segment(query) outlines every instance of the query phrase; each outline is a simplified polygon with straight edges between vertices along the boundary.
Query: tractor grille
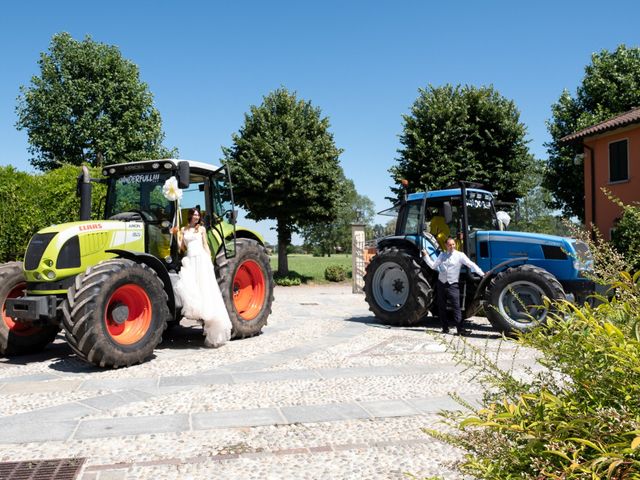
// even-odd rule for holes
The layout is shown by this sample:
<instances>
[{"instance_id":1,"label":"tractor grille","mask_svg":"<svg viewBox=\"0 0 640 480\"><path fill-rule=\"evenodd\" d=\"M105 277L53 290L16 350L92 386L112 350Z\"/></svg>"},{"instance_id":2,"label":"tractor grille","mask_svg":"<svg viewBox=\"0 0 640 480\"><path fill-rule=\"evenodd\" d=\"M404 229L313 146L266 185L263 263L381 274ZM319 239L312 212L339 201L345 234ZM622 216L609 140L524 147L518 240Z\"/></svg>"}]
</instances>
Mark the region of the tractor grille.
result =
<instances>
[{"instance_id":1,"label":"tractor grille","mask_svg":"<svg viewBox=\"0 0 640 480\"><path fill-rule=\"evenodd\" d=\"M60 269L69 268L77 268L81 266L80 252L79 239L77 235L67 240L62 247L57 259L56 268Z\"/></svg>"},{"instance_id":2,"label":"tractor grille","mask_svg":"<svg viewBox=\"0 0 640 480\"><path fill-rule=\"evenodd\" d=\"M25 258L24 266L25 270L33 270L37 268L44 252L56 233L46 233L44 234L35 234L32 238L28 246Z\"/></svg>"},{"instance_id":3,"label":"tractor grille","mask_svg":"<svg viewBox=\"0 0 640 480\"><path fill-rule=\"evenodd\" d=\"M35 460L31 461L9 462L0 463L0 479L13 480L74 480L79 472L85 460L84 458L67 458L65 459Z\"/></svg>"}]
</instances>

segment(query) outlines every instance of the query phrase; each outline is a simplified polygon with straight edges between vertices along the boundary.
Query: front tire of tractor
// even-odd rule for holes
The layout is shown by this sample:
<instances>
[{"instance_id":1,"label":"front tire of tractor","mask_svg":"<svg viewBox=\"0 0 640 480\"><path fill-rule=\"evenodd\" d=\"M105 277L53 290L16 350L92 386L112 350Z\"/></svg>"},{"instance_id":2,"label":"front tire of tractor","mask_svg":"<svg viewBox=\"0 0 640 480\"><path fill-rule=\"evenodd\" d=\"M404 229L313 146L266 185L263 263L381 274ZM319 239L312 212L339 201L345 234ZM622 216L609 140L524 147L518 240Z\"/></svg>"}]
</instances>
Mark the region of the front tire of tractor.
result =
<instances>
[{"instance_id":1,"label":"front tire of tractor","mask_svg":"<svg viewBox=\"0 0 640 480\"><path fill-rule=\"evenodd\" d=\"M265 248L255 240L241 238L236 241L236 255L232 258L226 258L222 250L216 258L216 272L221 292L226 304L232 324L232 338L245 338L259 334L265 325L271 312L274 284L273 275Z\"/></svg>"},{"instance_id":2,"label":"front tire of tractor","mask_svg":"<svg viewBox=\"0 0 640 480\"><path fill-rule=\"evenodd\" d=\"M374 315L386 324L402 326L415 324L426 314L433 301L433 290L416 258L408 252L394 247L384 249L374 256L366 269L364 280L365 299Z\"/></svg>"},{"instance_id":3,"label":"front tire of tractor","mask_svg":"<svg viewBox=\"0 0 640 480\"><path fill-rule=\"evenodd\" d=\"M562 286L554 276L544 269L531 265L523 265L505 270L492 279L485 293L485 311L488 319L496 329L506 334L529 331L536 327L545 323L549 313L553 312L553 307L545 306L543 301L546 296L550 301L563 300L566 296Z\"/></svg>"},{"instance_id":4,"label":"front tire of tractor","mask_svg":"<svg viewBox=\"0 0 640 480\"><path fill-rule=\"evenodd\" d=\"M63 322L68 343L79 356L88 362L100 367L110 367L115 368L141 363L147 360L160 342L170 314L167 302L168 298L161 281L153 269L144 264L140 264L130 260L118 258L102 262L90 268L83 274L77 276L74 285L69 288L66 301L63 306Z\"/></svg>"},{"instance_id":5,"label":"front tire of tractor","mask_svg":"<svg viewBox=\"0 0 640 480\"><path fill-rule=\"evenodd\" d=\"M27 285L21 262L10 262L0 265L0 303L2 307L2 321L0 321L0 355L9 356L37 353L42 350L54 340L60 329L55 325L45 325L35 326L16 322L6 314L5 303L7 299L24 296Z\"/></svg>"}]
</instances>

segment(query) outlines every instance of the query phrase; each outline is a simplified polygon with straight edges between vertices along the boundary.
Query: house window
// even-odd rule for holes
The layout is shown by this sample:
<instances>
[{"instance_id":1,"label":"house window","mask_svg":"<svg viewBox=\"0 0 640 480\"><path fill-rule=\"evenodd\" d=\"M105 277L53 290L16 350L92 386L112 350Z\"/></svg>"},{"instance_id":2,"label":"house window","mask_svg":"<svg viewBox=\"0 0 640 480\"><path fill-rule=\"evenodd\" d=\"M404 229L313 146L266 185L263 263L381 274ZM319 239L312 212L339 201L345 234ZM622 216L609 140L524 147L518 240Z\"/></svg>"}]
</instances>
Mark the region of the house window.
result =
<instances>
[{"instance_id":1,"label":"house window","mask_svg":"<svg viewBox=\"0 0 640 480\"><path fill-rule=\"evenodd\" d=\"M609 182L614 182L625 181L629 179L628 170L628 143L626 139L619 141L613 142L609 144Z\"/></svg>"}]
</instances>

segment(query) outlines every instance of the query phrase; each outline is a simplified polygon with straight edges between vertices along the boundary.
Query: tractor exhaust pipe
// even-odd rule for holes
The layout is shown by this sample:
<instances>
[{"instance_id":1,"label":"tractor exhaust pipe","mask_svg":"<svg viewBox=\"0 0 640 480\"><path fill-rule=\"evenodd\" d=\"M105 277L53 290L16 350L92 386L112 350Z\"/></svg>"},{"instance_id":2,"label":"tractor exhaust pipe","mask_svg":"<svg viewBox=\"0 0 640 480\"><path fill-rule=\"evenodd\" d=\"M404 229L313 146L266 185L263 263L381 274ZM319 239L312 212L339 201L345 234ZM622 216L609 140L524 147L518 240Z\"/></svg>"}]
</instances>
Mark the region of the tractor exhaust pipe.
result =
<instances>
[{"instance_id":1,"label":"tractor exhaust pipe","mask_svg":"<svg viewBox=\"0 0 640 480\"><path fill-rule=\"evenodd\" d=\"M82 166L82 173L78 176L77 183L77 194L80 198L80 220L82 221L91 219L92 188L90 174L87 166Z\"/></svg>"}]
</instances>

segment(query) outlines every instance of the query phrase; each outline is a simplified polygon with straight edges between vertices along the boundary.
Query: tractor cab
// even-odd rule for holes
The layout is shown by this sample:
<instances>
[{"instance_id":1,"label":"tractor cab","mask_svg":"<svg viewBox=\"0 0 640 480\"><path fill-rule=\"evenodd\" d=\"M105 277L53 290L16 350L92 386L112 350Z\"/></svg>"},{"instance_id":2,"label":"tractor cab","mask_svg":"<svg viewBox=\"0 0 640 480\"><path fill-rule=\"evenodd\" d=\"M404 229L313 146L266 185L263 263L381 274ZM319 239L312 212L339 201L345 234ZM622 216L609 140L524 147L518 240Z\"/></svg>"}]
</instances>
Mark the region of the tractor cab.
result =
<instances>
[{"instance_id":1,"label":"tractor cab","mask_svg":"<svg viewBox=\"0 0 640 480\"><path fill-rule=\"evenodd\" d=\"M409 194L390 209L380 212L380 214L397 216L395 238L405 238L421 249L426 249L434 259L444 248L446 239L450 236L456 239L457 249L464 252L475 261L477 257L477 232L484 231L506 230L506 221L499 220L500 213L495 209L493 194L480 188L467 188L464 184L459 187Z\"/></svg>"},{"instance_id":2,"label":"tractor cab","mask_svg":"<svg viewBox=\"0 0 640 480\"><path fill-rule=\"evenodd\" d=\"M170 270L179 268L177 243L172 237L171 228L175 226L179 228L187 225L189 208L195 208L200 211L203 223L209 232L209 241L214 252L222 245L227 256L233 256L235 241L235 217L232 192L228 173L225 167L216 168L204 163L189 161L159 160L151 162L140 162L107 166L102 170L108 186L105 207L105 219L129 222L140 222L144 225L145 239L144 251L163 261ZM178 186L182 191L182 197L178 203L167 198L164 193L165 183L172 177L176 177ZM231 241L222 241L231 235Z\"/></svg>"}]
</instances>

